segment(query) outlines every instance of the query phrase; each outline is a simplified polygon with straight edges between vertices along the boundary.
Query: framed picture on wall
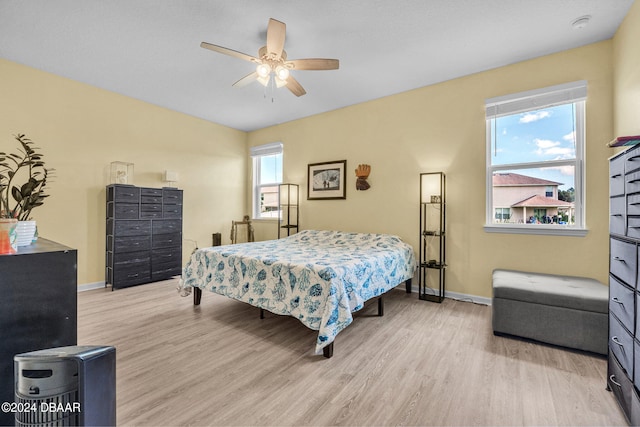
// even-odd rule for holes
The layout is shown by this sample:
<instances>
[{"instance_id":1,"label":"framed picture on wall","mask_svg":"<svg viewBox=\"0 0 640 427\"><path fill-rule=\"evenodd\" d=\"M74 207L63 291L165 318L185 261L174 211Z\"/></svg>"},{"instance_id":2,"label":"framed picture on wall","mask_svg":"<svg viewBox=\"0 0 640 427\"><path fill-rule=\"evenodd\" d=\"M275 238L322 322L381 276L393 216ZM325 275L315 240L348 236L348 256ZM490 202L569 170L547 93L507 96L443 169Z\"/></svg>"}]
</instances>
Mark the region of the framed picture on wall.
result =
<instances>
[{"instance_id":1,"label":"framed picture on wall","mask_svg":"<svg viewBox=\"0 0 640 427\"><path fill-rule=\"evenodd\" d=\"M307 185L308 189L307 196L307 200L338 199L346 199L346 160L309 164L308 167Z\"/></svg>"}]
</instances>

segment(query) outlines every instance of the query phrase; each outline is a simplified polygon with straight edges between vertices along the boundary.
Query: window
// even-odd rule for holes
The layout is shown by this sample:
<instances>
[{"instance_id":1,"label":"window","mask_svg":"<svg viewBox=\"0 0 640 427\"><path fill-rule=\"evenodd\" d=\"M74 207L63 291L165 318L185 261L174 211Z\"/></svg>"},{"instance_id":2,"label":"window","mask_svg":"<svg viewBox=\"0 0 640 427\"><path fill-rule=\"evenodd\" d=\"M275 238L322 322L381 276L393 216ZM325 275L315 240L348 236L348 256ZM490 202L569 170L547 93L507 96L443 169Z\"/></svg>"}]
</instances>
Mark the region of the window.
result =
<instances>
[{"instance_id":1,"label":"window","mask_svg":"<svg viewBox=\"0 0 640 427\"><path fill-rule=\"evenodd\" d=\"M251 148L251 156L253 159L253 219L278 218L278 185L282 183L283 147L282 143L272 143Z\"/></svg>"},{"instance_id":2,"label":"window","mask_svg":"<svg viewBox=\"0 0 640 427\"><path fill-rule=\"evenodd\" d=\"M495 208L495 222L500 223L504 222L508 222L510 218L510 208Z\"/></svg>"},{"instance_id":3,"label":"window","mask_svg":"<svg viewBox=\"0 0 640 427\"><path fill-rule=\"evenodd\" d=\"M497 232L566 235L585 235L584 206L584 156L585 138L584 131L585 103L587 88L585 80L486 100L486 148L487 152L486 231Z\"/></svg>"}]
</instances>

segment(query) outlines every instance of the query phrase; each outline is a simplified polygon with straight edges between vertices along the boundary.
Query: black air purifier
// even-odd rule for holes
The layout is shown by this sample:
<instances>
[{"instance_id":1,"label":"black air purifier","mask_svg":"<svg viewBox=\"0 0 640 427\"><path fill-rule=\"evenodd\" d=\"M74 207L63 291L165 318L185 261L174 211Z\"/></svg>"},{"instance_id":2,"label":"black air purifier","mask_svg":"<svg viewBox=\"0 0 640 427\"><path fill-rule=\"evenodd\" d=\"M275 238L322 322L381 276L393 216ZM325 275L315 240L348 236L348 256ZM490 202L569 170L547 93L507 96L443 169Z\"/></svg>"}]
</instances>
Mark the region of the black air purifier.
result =
<instances>
[{"instance_id":1,"label":"black air purifier","mask_svg":"<svg viewBox=\"0 0 640 427\"><path fill-rule=\"evenodd\" d=\"M116 367L115 348L110 346L67 346L14 355L15 399L15 426L116 426Z\"/></svg>"}]
</instances>

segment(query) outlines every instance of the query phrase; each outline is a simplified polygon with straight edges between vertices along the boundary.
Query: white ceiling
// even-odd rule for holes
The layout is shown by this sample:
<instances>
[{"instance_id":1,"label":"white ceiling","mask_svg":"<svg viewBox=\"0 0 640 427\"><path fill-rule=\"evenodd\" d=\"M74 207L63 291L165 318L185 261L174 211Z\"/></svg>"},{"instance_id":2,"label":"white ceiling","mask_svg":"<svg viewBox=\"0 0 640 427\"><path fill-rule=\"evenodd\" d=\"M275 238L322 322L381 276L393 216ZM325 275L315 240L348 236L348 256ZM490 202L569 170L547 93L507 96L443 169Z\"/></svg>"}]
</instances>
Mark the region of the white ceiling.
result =
<instances>
[{"instance_id":1,"label":"white ceiling","mask_svg":"<svg viewBox=\"0 0 640 427\"><path fill-rule=\"evenodd\" d=\"M0 57L184 113L241 130L249 131L405 91L481 71L611 38L634 0L181 0L0 0ZM329 71L293 71L294 75L308 93L298 99L285 88L277 89L272 97L257 81L243 88L230 87L235 81L254 70L252 63L203 49L198 45L205 41L256 56L259 48L265 44L267 22L271 17L287 23L285 47L290 59L313 57L340 59L340 69ZM572 28L572 21L584 15L591 15L590 24L580 30Z\"/></svg>"}]
</instances>

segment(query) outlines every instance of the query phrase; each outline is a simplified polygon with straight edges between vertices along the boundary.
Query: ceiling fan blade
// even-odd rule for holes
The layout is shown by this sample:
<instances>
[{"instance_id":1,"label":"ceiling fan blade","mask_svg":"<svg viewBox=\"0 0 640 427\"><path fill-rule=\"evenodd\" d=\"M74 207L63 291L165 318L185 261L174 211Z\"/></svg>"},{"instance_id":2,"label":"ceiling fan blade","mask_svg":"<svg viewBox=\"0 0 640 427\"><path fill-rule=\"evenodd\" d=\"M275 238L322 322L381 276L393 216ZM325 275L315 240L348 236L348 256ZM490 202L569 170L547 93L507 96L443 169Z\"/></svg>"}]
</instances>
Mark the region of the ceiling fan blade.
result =
<instances>
[{"instance_id":1,"label":"ceiling fan blade","mask_svg":"<svg viewBox=\"0 0 640 427\"><path fill-rule=\"evenodd\" d=\"M270 18L267 30L267 39L266 44L268 53L272 53L276 55L276 60L280 58L282 54L284 47L286 30L286 26L283 22Z\"/></svg>"},{"instance_id":2,"label":"ceiling fan blade","mask_svg":"<svg viewBox=\"0 0 640 427\"><path fill-rule=\"evenodd\" d=\"M261 60L257 58L247 54L223 47L209 43L205 42L201 42L200 46L203 48L234 57L256 63L261 63Z\"/></svg>"},{"instance_id":3,"label":"ceiling fan blade","mask_svg":"<svg viewBox=\"0 0 640 427\"><path fill-rule=\"evenodd\" d=\"M258 73L254 71L254 72L250 73L234 83L232 86L239 87L241 87L245 86L254 81L258 78Z\"/></svg>"},{"instance_id":4,"label":"ceiling fan blade","mask_svg":"<svg viewBox=\"0 0 640 427\"><path fill-rule=\"evenodd\" d=\"M307 93L297 80L290 75L287 80L287 82L286 87L295 95L299 97Z\"/></svg>"},{"instance_id":5,"label":"ceiling fan blade","mask_svg":"<svg viewBox=\"0 0 640 427\"><path fill-rule=\"evenodd\" d=\"M331 70L339 68L339 60L335 59L311 58L306 59L300 59L287 61L285 64L288 67L295 70Z\"/></svg>"}]
</instances>

